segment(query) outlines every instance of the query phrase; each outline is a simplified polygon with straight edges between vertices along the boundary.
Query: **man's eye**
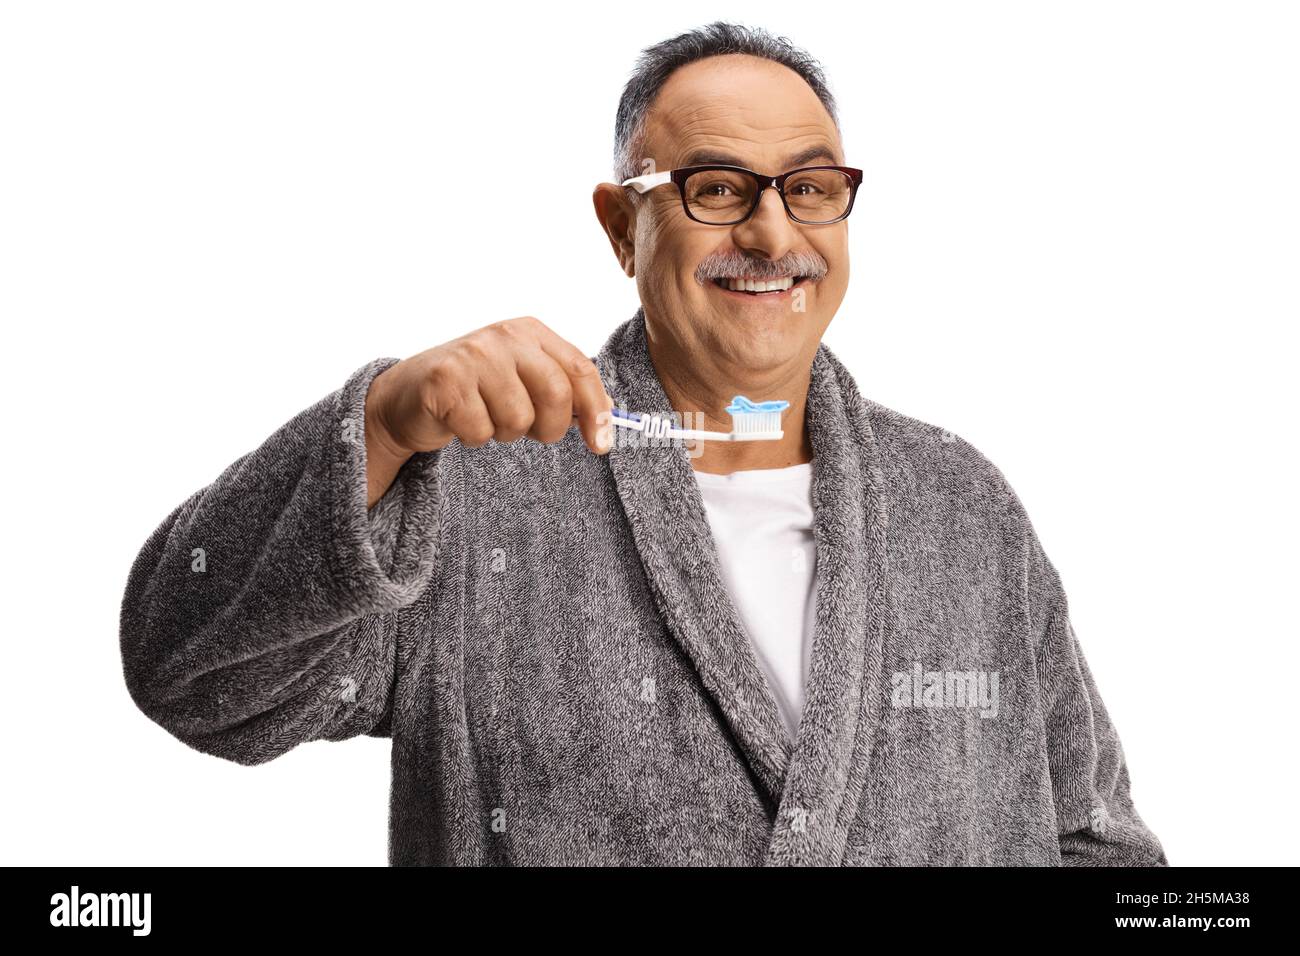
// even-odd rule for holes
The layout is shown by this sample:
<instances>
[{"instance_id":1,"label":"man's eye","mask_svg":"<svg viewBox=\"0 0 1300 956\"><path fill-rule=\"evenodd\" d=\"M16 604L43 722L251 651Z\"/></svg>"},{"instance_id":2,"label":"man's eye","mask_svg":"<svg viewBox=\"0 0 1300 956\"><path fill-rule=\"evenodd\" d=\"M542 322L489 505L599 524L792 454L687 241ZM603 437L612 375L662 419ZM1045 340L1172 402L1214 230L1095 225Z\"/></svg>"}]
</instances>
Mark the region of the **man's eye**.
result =
<instances>
[{"instance_id":1,"label":"man's eye","mask_svg":"<svg viewBox=\"0 0 1300 956\"><path fill-rule=\"evenodd\" d=\"M697 195L719 197L728 195L731 191L729 185L723 182L714 182L705 185L698 191Z\"/></svg>"},{"instance_id":2,"label":"man's eye","mask_svg":"<svg viewBox=\"0 0 1300 956\"><path fill-rule=\"evenodd\" d=\"M807 181L796 183L792 188L788 186L786 190L787 194L798 195L810 195L818 193L822 191L815 183Z\"/></svg>"}]
</instances>

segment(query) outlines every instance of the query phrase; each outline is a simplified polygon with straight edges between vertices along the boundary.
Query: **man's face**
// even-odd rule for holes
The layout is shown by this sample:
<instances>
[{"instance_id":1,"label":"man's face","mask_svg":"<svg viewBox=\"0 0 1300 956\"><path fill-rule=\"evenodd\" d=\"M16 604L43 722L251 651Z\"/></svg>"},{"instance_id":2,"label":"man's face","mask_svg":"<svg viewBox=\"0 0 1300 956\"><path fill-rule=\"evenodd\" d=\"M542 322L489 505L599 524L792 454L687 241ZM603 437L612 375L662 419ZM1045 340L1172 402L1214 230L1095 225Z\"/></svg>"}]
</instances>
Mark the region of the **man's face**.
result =
<instances>
[{"instance_id":1,"label":"man's face","mask_svg":"<svg viewBox=\"0 0 1300 956\"><path fill-rule=\"evenodd\" d=\"M733 226L707 225L686 217L676 185L664 185L643 194L635 205L631 262L652 337L668 337L674 346L695 358L698 372L738 370L775 372L809 362L846 292L848 279L847 220L827 225L803 225L790 219L775 188L765 189L759 206L747 221ZM836 125L810 87L794 71L769 61L741 54L702 60L676 71L663 87L648 118L643 152L655 165L649 172L710 163L733 164L772 176L803 165L845 165ZM756 294L723 289L712 277L737 274L737 263L745 274L812 274L787 292Z\"/></svg>"}]
</instances>

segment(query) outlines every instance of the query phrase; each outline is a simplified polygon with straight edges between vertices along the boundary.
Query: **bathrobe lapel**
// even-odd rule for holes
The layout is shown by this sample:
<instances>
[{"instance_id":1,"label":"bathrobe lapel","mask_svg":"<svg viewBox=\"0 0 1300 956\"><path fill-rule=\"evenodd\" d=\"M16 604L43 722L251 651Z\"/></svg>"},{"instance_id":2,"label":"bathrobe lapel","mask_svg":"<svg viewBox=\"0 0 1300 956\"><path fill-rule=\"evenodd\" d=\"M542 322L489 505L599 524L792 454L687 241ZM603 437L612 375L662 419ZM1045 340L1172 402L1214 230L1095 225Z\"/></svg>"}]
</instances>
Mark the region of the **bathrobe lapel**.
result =
<instances>
[{"instance_id":1,"label":"bathrobe lapel","mask_svg":"<svg viewBox=\"0 0 1300 956\"><path fill-rule=\"evenodd\" d=\"M608 455L612 473L659 611L725 719L774 814L775 823L766 861L771 864L838 864L859 802L884 699L881 683L885 565L885 518L875 443L862 401L846 372L823 346L815 354L806 415L814 454L813 489L818 609L803 715L797 741L790 742L773 695L727 591L702 500L684 446L616 445ZM607 389L618 406L637 412L667 413L672 410L649 356L641 310L608 340L600 356Z\"/></svg>"},{"instance_id":2,"label":"bathrobe lapel","mask_svg":"<svg viewBox=\"0 0 1300 956\"><path fill-rule=\"evenodd\" d=\"M767 860L772 865L838 865L845 851L848 832L856 817L886 698L883 668L887 574L885 497L877 445L864 402L848 373L823 344L814 357L805 418L814 455L812 492L817 563L817 618L798 740L788 770Z\"/></svg>"},{"instance_id":3,"label":"bathrobe lapel","mask_svg":"<svg viewBox=\"0 0 1300 956\"><path fill-rule=\"evenodd\" d=\"M692 662L705 689L726 720L769 806L774 810L779 803L792 742L781 719L777 704L728 594L686 448L679 444L620 444L620 434L608 456L616 484L655 602L674 638ZM633 411L668 415L673 411L647 352L641 311L613 334L605 350L613 376L605 382L616 406Z\"/></svg>"}]
</instances>

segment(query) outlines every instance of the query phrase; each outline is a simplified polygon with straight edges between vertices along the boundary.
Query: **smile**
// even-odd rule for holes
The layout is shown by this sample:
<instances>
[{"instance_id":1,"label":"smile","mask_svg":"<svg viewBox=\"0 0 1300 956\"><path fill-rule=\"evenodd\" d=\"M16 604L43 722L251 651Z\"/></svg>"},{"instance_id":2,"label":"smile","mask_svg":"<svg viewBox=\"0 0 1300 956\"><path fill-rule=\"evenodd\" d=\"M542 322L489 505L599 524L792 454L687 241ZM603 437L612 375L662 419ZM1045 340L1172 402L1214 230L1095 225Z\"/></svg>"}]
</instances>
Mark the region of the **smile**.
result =
<instances>
[{"instance_id":1,"label":"smile","mask_svg":"<svg viewBox=\"0 0 1300 956\"><path fill-rule=\"evenodd\" d=\"M759 297L779 297L807 280L807 276L786 276L773 279L737 278L718 278L712 280L712 284L724 291Z\"/></svg>"}]
</instances>

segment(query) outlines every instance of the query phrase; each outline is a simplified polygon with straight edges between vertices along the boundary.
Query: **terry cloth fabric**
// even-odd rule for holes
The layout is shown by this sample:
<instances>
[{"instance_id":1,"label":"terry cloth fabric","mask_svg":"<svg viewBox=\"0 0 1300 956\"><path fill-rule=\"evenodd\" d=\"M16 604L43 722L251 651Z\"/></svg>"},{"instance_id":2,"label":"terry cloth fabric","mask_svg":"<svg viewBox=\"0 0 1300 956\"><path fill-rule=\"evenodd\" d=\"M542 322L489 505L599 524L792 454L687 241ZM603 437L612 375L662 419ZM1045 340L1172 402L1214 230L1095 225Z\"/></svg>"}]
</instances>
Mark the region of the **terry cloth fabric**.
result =
<instances>
[{"instance_id":1,"label":"terry cloth fabric","mask_svg":"<svg viewBox=\"0 0 1300 956\"><path fill-rule=\"evenodd\" d=\"M725 586L770 687L792 742L797 737L815 628L815 519L811 492L812 464L806 463L780 468L754 469L722 474L695 471Z\"/></svg>"},{"instance_id":2,"label":"terry cloth fabric","mask_svg":"<svg viewBox=\"0 0 1300 956\"><path fill-rule=\"evenodd\" d=\"M458 442L409 460L388 493L368 512L363 427L368 384L396 359L373 360L178 506L146 541L130 572L121 609L120 644L128 693L145 714L191 748L242 764L263 764L307 741L391 737L390 864L1089 864L1166 864L1161 844L1135 811L1124 753L1071 627L1063 586L1006 479L968 442L863 398L849 373L823 344L813 360L806 415L813 455L818 614L803 719L793 742L727 593L685 447L617 446L605 457L589 453L575 429L552 446L525 439L468 449ZM672 411L648 353L642 311L616 328L595 360L618 406L643 412Z\"/></svg>"}]
</instances>

